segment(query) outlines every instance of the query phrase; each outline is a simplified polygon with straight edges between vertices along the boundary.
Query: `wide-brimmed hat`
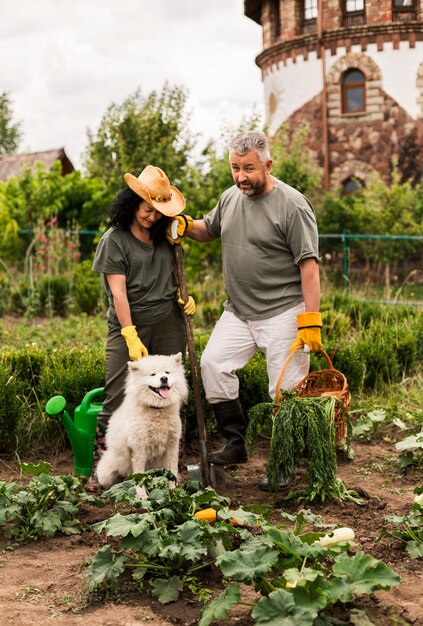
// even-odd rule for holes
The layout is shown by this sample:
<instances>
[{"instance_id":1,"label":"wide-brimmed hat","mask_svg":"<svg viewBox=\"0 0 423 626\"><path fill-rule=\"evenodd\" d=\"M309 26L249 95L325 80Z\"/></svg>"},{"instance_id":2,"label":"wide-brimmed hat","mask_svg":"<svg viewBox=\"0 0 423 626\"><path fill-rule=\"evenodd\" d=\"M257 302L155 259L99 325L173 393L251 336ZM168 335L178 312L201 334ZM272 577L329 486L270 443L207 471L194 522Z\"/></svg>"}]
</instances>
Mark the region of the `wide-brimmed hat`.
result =
<instances>
[{"instance_id":1,"label":"wide-brimmed hat","mask_svg":"<svg viewBox=\"0 0 423 626\"><path fill-rule=\"evenodd\" d=\"M159 168L148 164L137 178L130 173L125 173L124 178L125 182L132 190L149 204L164 215L172 217L182 212L186 206L186 202L182 194L176 187L172 186L166 174Z\"/></svg>"}]
</instances>

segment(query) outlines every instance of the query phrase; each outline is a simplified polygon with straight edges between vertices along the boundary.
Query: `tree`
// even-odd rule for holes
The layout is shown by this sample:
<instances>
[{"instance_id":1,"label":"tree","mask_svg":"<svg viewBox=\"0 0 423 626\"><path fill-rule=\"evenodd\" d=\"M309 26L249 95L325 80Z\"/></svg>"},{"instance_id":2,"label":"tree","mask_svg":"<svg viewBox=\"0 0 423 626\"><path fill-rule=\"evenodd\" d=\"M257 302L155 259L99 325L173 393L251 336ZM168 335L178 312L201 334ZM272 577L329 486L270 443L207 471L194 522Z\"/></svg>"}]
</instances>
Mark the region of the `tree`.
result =
<instances>
[{"instance_id":1,"label":"tree","mask_svg":"<svg viewBox=\"0 0 423 626\"><path fill-rule=\"evenodd\" d=\"M394 157L392 164L391 185L386 185L378 173L374 173L361 193L353 196L359 232L379 235L412 236L420 236L423 234L422 217L421 184L413 188L411 181L401 183L402 175L398 167L398 159ZM393 264L406 258L421 247L421 242L417 240L392 240L388 242L380 241L363 242L362 248L368 258L381 260L385 267L385 295L389 300L391 285L391 269Z\"/></svg>"},{"instance_id":2,"label":"tree","mask_svg":"<svg viewBox=\"0 0 423 626\"><path fill-rule=\"evenodd\" d=\"M13 153L17 151L19 145L22 137L19 123L12 124L13 113L12 112L11 100L8 92L3 92L0 96L0 155L3 154Z\"/></svg>"},{"instance_id":3,"label":"tree","mask_svg":"<svg viewBox=\"0 0 423 626\"><path fill-rule=\"evenodd\" d=\"M138 175L146 165L151 164L161 167L166 173L173 184L177 186L184 180L187 168L189 154L193 146L194 139L187 130L189 118L185 110L187 99L186 91L178 86L173 87L166 83L160 93L154 91L145 97L139 89L124 101L122 105L111 104L104 115L96 133L88 132L89 143L86 153L85 164L88 174L102 179L114 193L123 187L123 173L128 172Z\"/></svg>"},{"instance_id":4,"label":"tree","mask_svg":"<svg viewBox=\"0 0 423 626\"><path fill-rule=\"evenodd\" d=\"M78 170L66 176L62 176L61 162L57 161L49 171L40 162L35 169L25 168L19 177L10 177L7 182L0 181L0 256L8 260L18 260L22 253L23 240L18 238L18 230L33 230L40 222L45 223L54 218L58 228L65 229L77 224L82 230L96 230L106 222L113 199L113 195L104 183L98 179L83 177ZM89 255L93 252L92 238L83 237L81 248L84 255Z\"/></svg>"},{"instance_id":5,"label":"tree","mask_svg":"<svg viewBox=\"0 0 423 626\"><path fill-rule=\"evenodd\" d=\"M238 133L248 130L259 130L261 121L261 115L253 111L251 114L242 118L238 127L226 125L221 128L219 139L210 140L197 162L188 168L187 176L182 185L181 189L187 201L187 208L186 213L197 219L201 218L215 207L222 193L234 184L229 159L229 144L233 137ZM219 239L203 246L186 238L184 245L188 261L186 265L187 275L191 278L212 274L219 275L221 271L221 244Z\"/></svg>"},{"instance_id":6,"label":"tree","mask_svg":"<svg viewBox=\"0 0 423 626\"><path fill-rule=\"evenodd\" d=\"M311 151L306 148L306 144L309 133L309 129L307 124L299 125L295 130L295 132L291 132L287 124L282 124L269 142L271 154L273 162L272 174L289 185L293 187L305 195L313 197L321 188L322 171Z\"/></svg>"}]
</instances>

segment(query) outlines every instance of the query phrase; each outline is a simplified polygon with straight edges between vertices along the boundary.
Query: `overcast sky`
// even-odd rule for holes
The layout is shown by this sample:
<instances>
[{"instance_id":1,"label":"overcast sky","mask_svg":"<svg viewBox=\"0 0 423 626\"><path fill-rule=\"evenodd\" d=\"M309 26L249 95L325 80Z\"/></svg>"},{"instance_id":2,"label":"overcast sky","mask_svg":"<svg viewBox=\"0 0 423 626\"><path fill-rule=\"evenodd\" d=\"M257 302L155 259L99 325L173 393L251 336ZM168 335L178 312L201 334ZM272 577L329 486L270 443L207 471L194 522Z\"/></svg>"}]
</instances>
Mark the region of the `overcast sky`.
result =
<instances>
[{"instance_id":1,"label":"overcast sky","mask_svg":"<svg viewBox=\"0 0 423 626\"><path fill-rule=\"evenodd\" d=\"M38 151L63 147L76 167L82 167L81 155L87 144L87 128L96 131L103 114L111 103L120 104L139 87L145 95L154 90L161 91L165 82L187 88L190 96L189 108L192 112L191 130L201 133L200 144L217 135L223 123L237 126L243 115L263 109L263 91L260 71L255 64L255 57L261 50L261 27L243 14L243 0L0 0L0 92L8 91L12 100L13 121L22 123L23 138L20 151Z\"/></svg>"}]
</instances>

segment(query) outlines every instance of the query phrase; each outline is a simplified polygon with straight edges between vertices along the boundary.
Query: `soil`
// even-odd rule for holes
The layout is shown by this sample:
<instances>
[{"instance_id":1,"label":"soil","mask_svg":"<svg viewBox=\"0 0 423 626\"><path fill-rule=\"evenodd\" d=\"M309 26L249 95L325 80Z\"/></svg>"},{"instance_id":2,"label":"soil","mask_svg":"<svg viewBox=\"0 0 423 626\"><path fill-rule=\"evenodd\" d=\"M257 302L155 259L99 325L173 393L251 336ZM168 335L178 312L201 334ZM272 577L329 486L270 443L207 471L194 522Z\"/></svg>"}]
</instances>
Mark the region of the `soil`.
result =
<instances>
[{"instance_id":1,"label":"soil","mask_svg":"<svg viewBox=\"0 0 423 626\"><path fill-rule=\"evenodd\" d=\"M109 597L88 599L83 566L87 559L105 544L105 538L91 532L88 525L108 516L104 509L85 508L79 517L88 529L81 535L41 539L8 551L5 542L0 543L0 624L14 626L53 625L128 626L148 625L157 626L193 626L199 623L200 604L187 596L174 603L162 605L150 597L122 589ZM389 591L382 591L366 596L359 596L335 616L345 621L351 609L365 611L373 626L423 625L423 559L412 560L399 542L386 540L376 542L385 515L396 513L402 515L410 511L414 488L423 483L421 471L414 469L402 474L395 463L396 452L391 439L385 434L369 442L354 442L355 460L349 461L341 454L338 459L338 474L348 488L357 490L365 503L361 506L347 502L328 502L322 505L311 504L308 508L328 523L339 523L353 528L356 534L357 550L362 550L383 561L401 576L401 583ZM240 505L265 503L273 506L272 520L281 524L280 511L294 513L303 507L283 500L282 494L271 495L258 489L257 485L265 470L267 445L265 441L259 443L248 464L226 469L226 487L219 492L229 497L234 508ZM225 626L248 626L254 624L247 606L234 608L229 618L215 623ZM70 449L49 460L57 474L73 473L73 459ZM18 465L4 458L0 463L0 479L19 480ZM187 450L185 460L188 464L198 462L198 455L192 450ZM207 580L208 586L217 588L217 581ZM221 442L217 439L210 444L216 448ZM248 588L245 593L255 594Z\"/></svg>"}]
</instances>

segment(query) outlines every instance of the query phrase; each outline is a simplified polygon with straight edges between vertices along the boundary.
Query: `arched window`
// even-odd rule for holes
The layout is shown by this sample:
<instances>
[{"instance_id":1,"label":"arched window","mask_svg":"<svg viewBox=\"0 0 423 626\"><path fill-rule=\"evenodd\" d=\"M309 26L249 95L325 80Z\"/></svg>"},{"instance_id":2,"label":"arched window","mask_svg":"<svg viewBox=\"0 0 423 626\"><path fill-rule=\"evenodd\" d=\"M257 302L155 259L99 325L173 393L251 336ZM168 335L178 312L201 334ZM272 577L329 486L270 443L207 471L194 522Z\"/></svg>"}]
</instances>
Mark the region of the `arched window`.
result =
<instances>
[{"instance_id":1,"label":"arched window","mask_svg":"<svg viewBox=\"0 0 423 626\"><path fill-rule=\"evenodd\" d=\"M345 72L342 82L342 113L346 114L351 113L365 112L365 76L359 69L352 69Z\"/></svg>"},{"instance_id":2,"label":"arched window","mask_svg":"<svg viewBox=\"0 0 423 626\"><path fill-rule=\"evenodd\" d=\"M349 177L342 182L342 194L345 195L349 195L363 188L364 184L361 180L357 179L358 178Z\"/></svg>"}]
</instances>

